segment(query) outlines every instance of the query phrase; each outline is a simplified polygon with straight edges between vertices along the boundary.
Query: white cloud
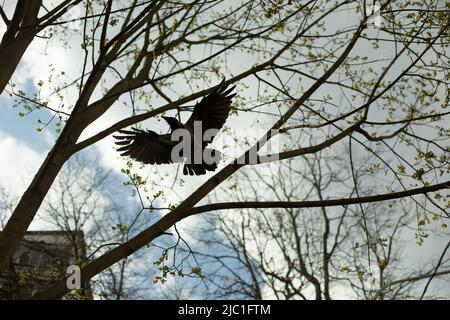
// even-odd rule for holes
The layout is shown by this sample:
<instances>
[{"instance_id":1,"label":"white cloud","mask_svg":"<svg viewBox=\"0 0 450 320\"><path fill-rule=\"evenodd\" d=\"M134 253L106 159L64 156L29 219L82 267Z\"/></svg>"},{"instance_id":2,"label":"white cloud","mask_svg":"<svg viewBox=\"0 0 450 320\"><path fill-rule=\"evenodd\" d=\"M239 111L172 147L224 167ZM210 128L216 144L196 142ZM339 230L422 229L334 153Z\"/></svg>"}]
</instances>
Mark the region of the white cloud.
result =
<instances>
[{"instance_id":1,"label":"white cloud","mask_svg":"<svg viewBox=\"0 0 450 320\"><path fill-rule=\"evenodd\" d=\"M2 150L2 154L0 158L0 183L12 196L20 198L20 197L29 185L44 159L44 154L40 154L28 146L23 142L7 134L0 130L0 150ZM50 226L39 219L35 219L31 224L29 229L38 230L48 229Z\"/></svg>"},{"instance_id":2,"label":"white cloud","mask_svg":"<svg viewBox=\"0 0 450 320\"><path fill-rule=\"evenodd\" d=\"M0 171L1 183L13 193L18 195L23 193L37 171L44 158L44 155L38 153L24 143L13 137L1 131L0 132L0 150L2 150L2 155L0 158Z\"/></svg>"}]
</instances>

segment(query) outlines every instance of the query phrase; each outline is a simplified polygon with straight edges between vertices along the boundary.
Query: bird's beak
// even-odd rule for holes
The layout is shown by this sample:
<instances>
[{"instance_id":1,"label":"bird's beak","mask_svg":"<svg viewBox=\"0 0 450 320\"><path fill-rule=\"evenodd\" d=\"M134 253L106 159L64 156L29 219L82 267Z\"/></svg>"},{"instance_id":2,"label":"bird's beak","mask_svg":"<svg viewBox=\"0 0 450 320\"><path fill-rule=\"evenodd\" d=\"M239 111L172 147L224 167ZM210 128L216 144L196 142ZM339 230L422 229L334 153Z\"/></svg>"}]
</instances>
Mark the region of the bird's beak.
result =
<instances>
[{"instance_id":1,"label":"bird's beak","mask_svg":"<svg viewBox=\"0 0 450 320\"><path fill-rule=\"evenodd\" d=\"M168 118L169 117L162 116L162 117L165 121L169 123Z\"/></svg>"}]
</instances>

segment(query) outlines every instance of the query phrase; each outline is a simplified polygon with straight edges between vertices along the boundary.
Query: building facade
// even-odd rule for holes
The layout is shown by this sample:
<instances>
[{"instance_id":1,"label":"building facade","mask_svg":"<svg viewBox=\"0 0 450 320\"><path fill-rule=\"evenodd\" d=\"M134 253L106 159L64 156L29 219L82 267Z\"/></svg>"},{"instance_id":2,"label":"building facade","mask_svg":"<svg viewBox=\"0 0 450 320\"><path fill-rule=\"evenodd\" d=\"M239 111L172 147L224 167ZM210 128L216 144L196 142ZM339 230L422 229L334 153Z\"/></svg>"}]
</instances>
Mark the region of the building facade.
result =
<instances>
[{"instance_id":1,"label":"building facade","mask_svg":"<svg viewBox=\"0 0 450 320\"><path fill-rule=\"evenodd\" d=\"M1 275L0 280L0 299L30 299L38 292L49 287L56 282L62 280L68 275L67 268L72 265L78 265L86 259L86 250L83 232L79 231L74 232L58 231L29 231L26 234L20 246L13 256L11 263L6 272ZM64 297L72 299L92 299L91 291L88 284L74 294Z\"/></svg>"}]
</instances>

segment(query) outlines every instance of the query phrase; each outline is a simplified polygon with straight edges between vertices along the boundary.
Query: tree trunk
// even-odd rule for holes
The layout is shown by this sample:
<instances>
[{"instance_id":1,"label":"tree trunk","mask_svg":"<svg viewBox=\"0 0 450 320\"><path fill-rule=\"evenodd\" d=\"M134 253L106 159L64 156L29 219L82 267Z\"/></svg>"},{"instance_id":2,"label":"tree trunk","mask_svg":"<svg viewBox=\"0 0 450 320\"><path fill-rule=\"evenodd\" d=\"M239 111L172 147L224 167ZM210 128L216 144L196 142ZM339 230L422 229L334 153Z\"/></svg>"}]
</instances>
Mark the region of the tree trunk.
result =
<instances>
[{"instance_id":1,"label":"tree trunk","mask_svg":"<svg viewBox=\"0 0 450 320\"><path fill-rule=\"evenodd\" d=\"M47 157L27 189L22 196L18 204L0 235L0 275L9 264L10 260L17 248L20 244L29 225L32 221L44 198L61 168L66 160L57 143L52 150L48 153Z\"/></svg>"},{"instance_id":2,"label":"tree trunk","mask_svg":"<svg viewBox=\"0 0 450 320\"><path fill-rule=\"evenodd\" d=\"M55 144L49 153L26 191L25 191L3 230L0 234L0 275L5 270L18 246L19 246L27 230L55 179L64 164L75 151L69 151L73 148L81 133L87 125L76 121L76 114L80 106L76 105Z\"/></svg>"},{"instance_id":3,"label":"tree trunk","mask_svg":"<svg viewBox=\"0 0 450 320\"><path fill-rule=\"evenodd\" d=\"M27 48L36 35L37 25L37 18L40 7L42 3L42 0L25 0L17 2L13 17L9 23L6 31L0 43L0 94L1 94L9 81Z\"/></svg>"}]
</instances>

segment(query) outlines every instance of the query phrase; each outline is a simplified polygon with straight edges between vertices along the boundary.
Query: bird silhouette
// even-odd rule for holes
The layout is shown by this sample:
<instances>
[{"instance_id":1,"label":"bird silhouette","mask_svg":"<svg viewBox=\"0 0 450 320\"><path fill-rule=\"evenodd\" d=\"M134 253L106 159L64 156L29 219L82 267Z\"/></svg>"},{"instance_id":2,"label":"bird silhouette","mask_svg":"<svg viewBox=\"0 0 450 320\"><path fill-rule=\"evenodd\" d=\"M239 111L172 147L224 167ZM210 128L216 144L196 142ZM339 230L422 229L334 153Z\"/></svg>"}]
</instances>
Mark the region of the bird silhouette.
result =
<instances>
[{"instance_id":1,"label":"bird silhouette","mask_svg":"<svg viewBox=\"0 0 450 320\"><path fill-rule=\"evenodd\" d=\"M170 126L170 133L161 135L149 130L143 130L132 127L132 131L126 130L119 130L120 135L113 137L118 140L116 144L122 147L116 150L120 152L122 156L128 156L137 161L147 164L160 164L179 163L184 162L183 173L186 175L202 175L209 171L214 171L222 157L220 151L205 147L214 140L215 136L225 123L231 108L232 99L236 94L231 92L234 90L234 86L229 88L223 80L214 90L195 104L192 114L185 124L181 123L178 119L171 117L162 117ZM190 145L190 150L182 149L178 156L174 156L173 152L179 141L172 139L172 133L179 129L185 129L183 139L187 137L189 141L183 145ZM205 158L206 154L210 158ZM198 153L201 152L200 158Z\"/></svg>"}]
</instances>

